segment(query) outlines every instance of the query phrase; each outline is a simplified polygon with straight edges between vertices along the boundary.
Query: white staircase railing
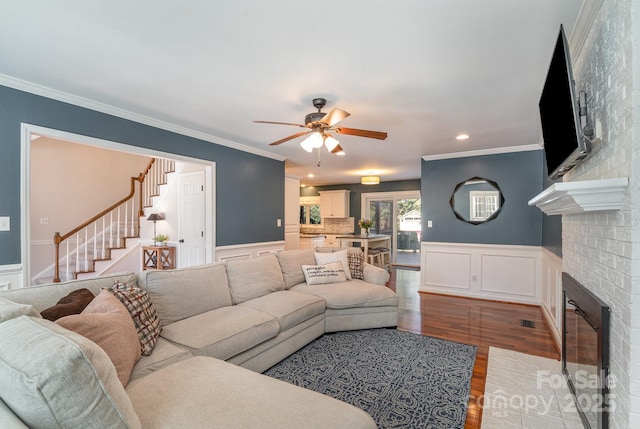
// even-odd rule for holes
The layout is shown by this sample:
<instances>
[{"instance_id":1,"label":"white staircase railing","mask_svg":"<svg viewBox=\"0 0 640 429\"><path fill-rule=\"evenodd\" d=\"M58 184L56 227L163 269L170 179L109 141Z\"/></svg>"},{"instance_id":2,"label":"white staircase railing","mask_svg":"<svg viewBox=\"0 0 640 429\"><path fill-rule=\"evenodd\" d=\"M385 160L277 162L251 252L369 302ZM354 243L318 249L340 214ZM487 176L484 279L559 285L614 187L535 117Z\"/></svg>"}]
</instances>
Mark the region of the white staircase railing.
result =
<instances>
[{"instance_id":1,"label":"white staircase railing","mask_svg":"<svg viewBox=\"0 0 640 429\"><path fill-rule=\"evenodd\" d=\"M54 238L55 251L54 274L53 282L60 282L60 261L64 260L66 272L65 278L76 278L79 273L91 272L95 271L95 261L111 259L111 250L126 248L126 238L138 238L140 233L140 217L144 215L144 208L153 206L153 197L159 195L159 186L166 183L166 173L174 172L174 161L153 158L149 163L144 172L135 177L131 177L131 184L129 194L117 202L65 234L55 233ZM64 255L60 255L63 242Z\"/></svg>"}]
</instances>

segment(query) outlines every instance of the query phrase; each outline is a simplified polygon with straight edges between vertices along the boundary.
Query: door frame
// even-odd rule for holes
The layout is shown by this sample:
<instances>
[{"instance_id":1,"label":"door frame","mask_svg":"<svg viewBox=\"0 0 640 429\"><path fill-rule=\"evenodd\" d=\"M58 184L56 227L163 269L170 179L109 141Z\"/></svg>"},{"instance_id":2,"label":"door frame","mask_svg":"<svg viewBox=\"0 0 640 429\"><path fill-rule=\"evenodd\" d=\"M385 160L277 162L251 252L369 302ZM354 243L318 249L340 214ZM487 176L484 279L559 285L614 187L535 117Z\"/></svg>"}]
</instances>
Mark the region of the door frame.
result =
<instances>
[{"instance_id":1,"label":"door frame","mask_svg":"<svg viewBox=\"0 0 640 429\"><path fill-rule=\"evenodd\" d=\"M393 214L394 220L397 216L396 204L397 200L415 198L421 199L421 193L420 188L416 190L396 191L362 193L361 196L361 213L360 218L369 218L368 202L371 200L393 200ZM396 251L397 247L397 236L396 225L394 221L392 238L391 238L393 253L392 263L396 263L397 253ZM421 214L422 212L422 203L421 205Z\"/></svg>"},{"instance_id":2,"label":"door frame","mask_svg":"<svg viewBox=\"0 0 640 429\"><path fill-rule=\"evenodd\" d=\"M205 232L206 240L205 249L206 255L205 259L208 264L215 260L215 193L215 162L125 144L116 142L26 123L21 123L21 172L20 199L22 208L21 213L21 233L22 287L29 287L31 280L31 268L30 259L31 255L30 208L31 149L31 143L33 135L44 136L73 143L92 146L105 149L152 157L159 157L189 163L205 165Z\"/></svg>"}]
</instances>

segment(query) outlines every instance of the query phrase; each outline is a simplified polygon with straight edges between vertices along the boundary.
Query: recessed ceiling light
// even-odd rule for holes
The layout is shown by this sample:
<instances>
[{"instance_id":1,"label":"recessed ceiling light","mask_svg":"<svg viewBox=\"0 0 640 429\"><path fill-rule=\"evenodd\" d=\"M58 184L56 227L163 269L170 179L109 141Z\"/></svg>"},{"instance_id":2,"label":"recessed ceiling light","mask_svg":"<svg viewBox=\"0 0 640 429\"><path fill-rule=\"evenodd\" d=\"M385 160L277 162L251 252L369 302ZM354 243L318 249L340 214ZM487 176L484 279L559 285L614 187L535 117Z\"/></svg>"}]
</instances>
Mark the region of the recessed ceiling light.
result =
<instances>
[{"instance_id":1,"label":"recessed ceiling light","mask_svg":"<svg viewBox=\"0 0 640 429\"><path fill-rule=\"evenodd\" d=\"M315 177L313 173L310 173L306 176L310 178L311 178Z\"/></svg>"},{"instance_id":2,"label":"recessed ceiling light","mask_svg":"<svg viewBox=\"0 0 640 429\"><path fill-rule=\"evenodd\" d=\"M470 136L467 134L460 134L455 138L458 140L464 140L469 139Z\"/></svg>"}]
</instances>

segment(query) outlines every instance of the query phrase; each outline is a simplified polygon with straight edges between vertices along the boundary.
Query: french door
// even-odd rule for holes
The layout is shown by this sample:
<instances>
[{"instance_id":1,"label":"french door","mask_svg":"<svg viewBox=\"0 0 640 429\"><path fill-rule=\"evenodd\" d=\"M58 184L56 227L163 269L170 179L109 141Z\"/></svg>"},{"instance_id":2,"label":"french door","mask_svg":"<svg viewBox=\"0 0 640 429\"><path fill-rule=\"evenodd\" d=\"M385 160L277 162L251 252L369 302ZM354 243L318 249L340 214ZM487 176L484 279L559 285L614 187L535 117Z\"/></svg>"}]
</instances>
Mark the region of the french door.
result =
<instances>
[{"instance_id":1,"label":"french door","mask_svg":"<svg viewBox=\"0 0 640 429\"><path fill-rule=\"evenodd\" d=\"M420 267L421 215L421 202L420 191L406 191L402 192L362 193L362 210L361 217L373 220L374 224L370 232L391 235L392 247L391 252L393 264L414 267Z\"/></svg>"}]
</instances>

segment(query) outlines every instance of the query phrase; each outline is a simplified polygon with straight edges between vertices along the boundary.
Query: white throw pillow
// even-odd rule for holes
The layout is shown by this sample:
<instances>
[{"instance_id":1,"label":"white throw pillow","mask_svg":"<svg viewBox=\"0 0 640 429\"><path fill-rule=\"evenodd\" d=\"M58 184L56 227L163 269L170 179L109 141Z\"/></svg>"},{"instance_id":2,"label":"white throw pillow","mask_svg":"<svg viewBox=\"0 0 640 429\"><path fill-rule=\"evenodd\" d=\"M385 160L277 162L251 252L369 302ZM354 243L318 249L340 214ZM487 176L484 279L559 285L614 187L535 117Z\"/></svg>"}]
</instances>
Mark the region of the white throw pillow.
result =
<instances>
[{"instance_id":1,"label":"white throw pillow","mask_svg":"<svg viewBox=\"0 0 640 429\"><path fill-rule=\"evenodd\" d=\"M23 315L41 318L42 317L38 311L31 305L21 304L2 298L0 298L0 323Z\"/></svg>"},{"instance_id":2,"label":"white throw pillow","mask_svg":"<svg viewBox=\"0 0 640 429\"><path fill-rule=\"evenodd\" d=\"M313 285L335 283L343 282L347 281L345 271L341 262L335 262L324 265L302 265L302 269L304 273L307 285Z\"/></svg>"},{"instance_id":3,"label":"white throw pillow","mask_svg":"<svg viewBox=\"0 0 640 429\"><path fill-rule=\"evenodd\" d=\"M348 249L338 251L329 253L320 253L316 252L315 254L316 264L323 265L335 262L341 262L345 273L347 280L352 280L351 271L349 267L348 254Z\"/></svg>"}]
</instances>

